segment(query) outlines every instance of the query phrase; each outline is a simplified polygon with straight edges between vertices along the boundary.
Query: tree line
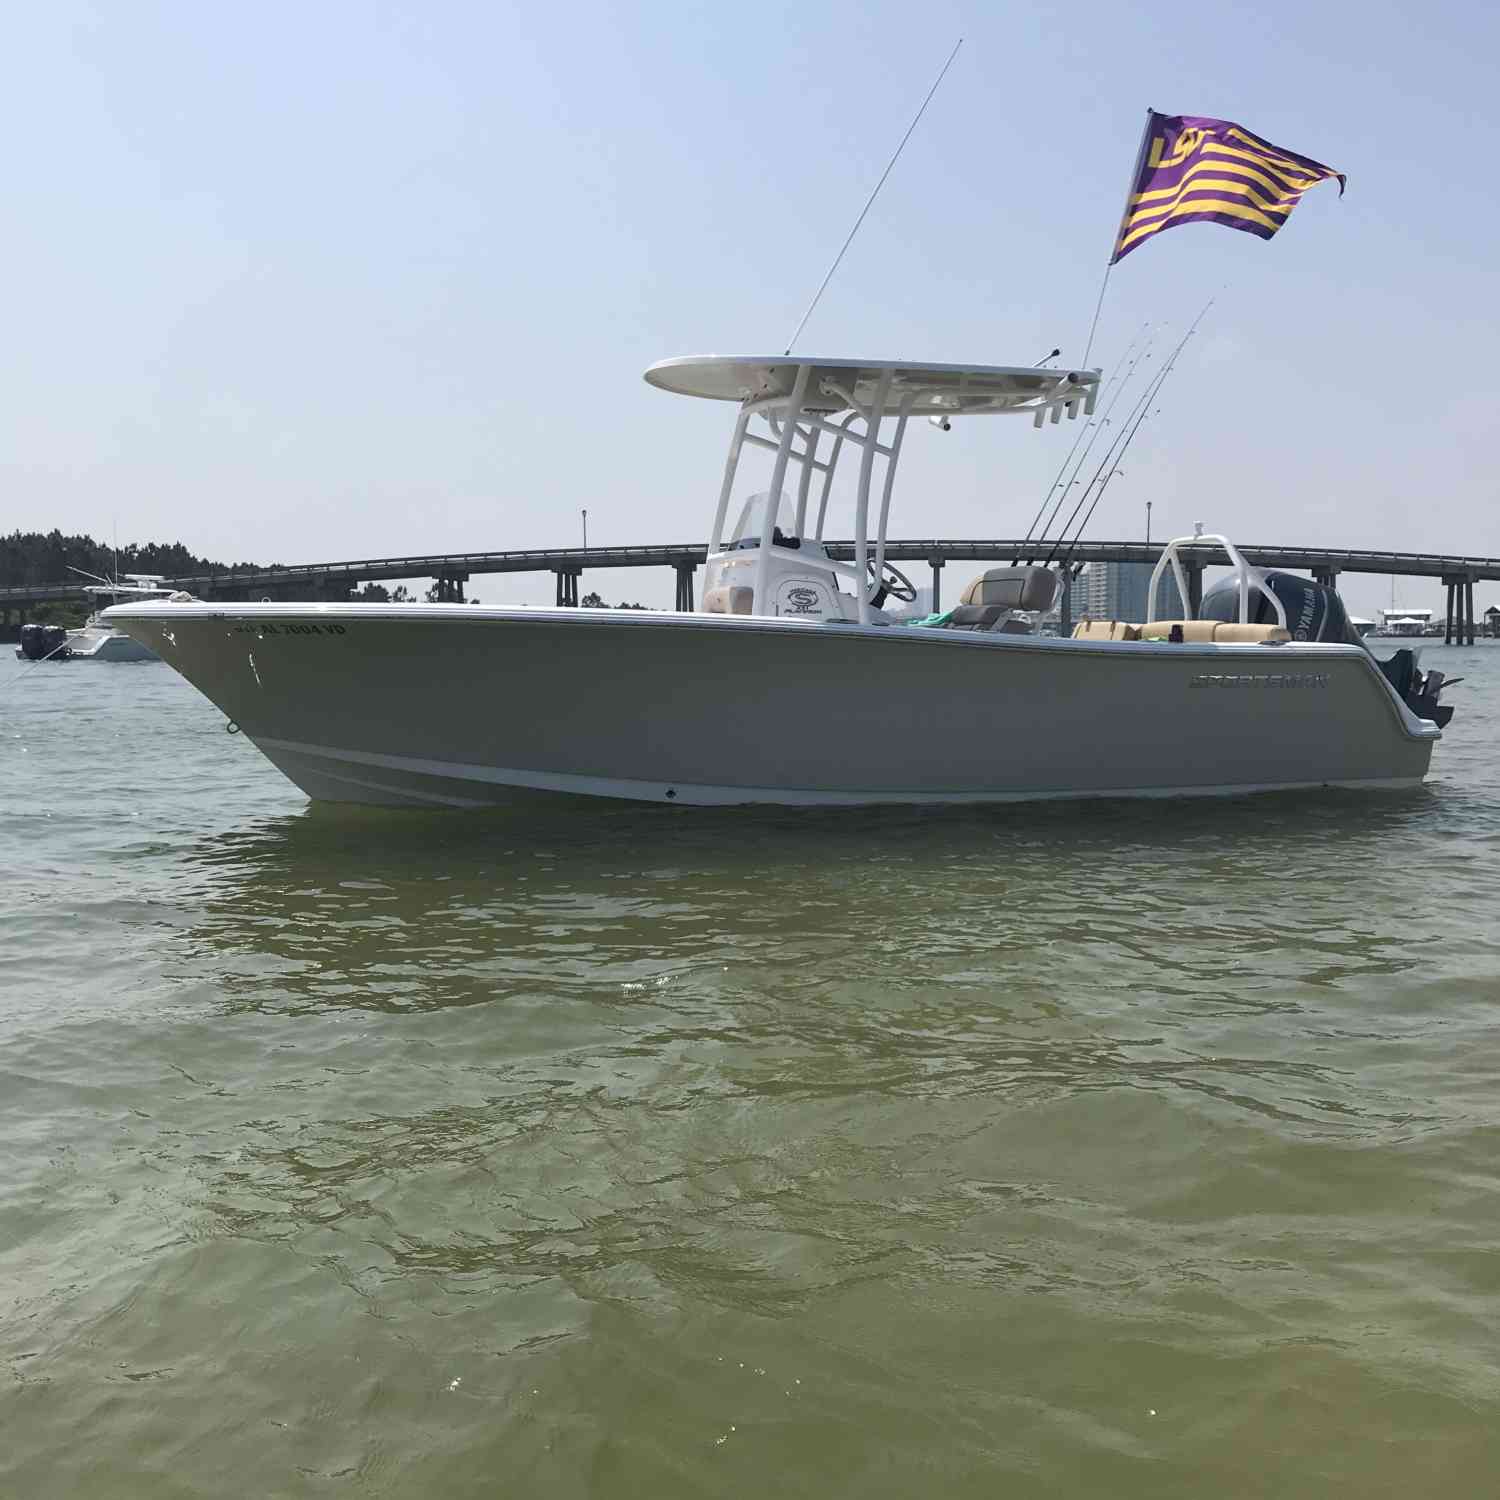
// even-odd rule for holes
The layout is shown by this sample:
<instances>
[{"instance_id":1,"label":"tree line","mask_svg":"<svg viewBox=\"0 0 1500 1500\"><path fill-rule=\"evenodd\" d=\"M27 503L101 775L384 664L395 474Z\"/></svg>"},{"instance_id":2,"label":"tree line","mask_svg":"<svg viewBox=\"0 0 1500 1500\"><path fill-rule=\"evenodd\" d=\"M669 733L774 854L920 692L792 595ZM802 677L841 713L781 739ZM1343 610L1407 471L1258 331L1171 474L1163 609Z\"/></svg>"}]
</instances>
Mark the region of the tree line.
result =
<instances>
[{"instance_id":1,"label":"tree line","mask_svg":"<svg viewBox=\"0 0 1500 1500\"><path fill-rule=\"evenodd\" d=\"M0 587L84 583L80 572L108 579L136 573L173 578L213 575L281 567L280 563L239 562L228 564L196 556L180 543L131 543L116 548L86 535L65 535L55 529L48 533L15 531L0 538ZM392 590L378 583L367 583L352 597L365 602L415 602L420 596L399 585ZM586 607L608 608L605 599L595 591L579 601ZM615 608L644 609L643 605L621 601ZM429 601L437 597L436 583L424 595ZM39 620L46 616L45 606L32 616Z\"/></svg>"},{"instance_id":2,"label":"tree line","mask_svg":"<svg viewBox=\"0 0 1500 1500\"><path fill-rule=\"evenodd\" d=\"M171 578L261 568L263 564L246 562L227 564L198 557L180 543L130 543L117 548L86 535L65 535L55 529L48 533L16 531L0 538L0 586L28 586L82 582L72 568L106 578L129 573L151 574Z\"/></svg>"}]
</instances>

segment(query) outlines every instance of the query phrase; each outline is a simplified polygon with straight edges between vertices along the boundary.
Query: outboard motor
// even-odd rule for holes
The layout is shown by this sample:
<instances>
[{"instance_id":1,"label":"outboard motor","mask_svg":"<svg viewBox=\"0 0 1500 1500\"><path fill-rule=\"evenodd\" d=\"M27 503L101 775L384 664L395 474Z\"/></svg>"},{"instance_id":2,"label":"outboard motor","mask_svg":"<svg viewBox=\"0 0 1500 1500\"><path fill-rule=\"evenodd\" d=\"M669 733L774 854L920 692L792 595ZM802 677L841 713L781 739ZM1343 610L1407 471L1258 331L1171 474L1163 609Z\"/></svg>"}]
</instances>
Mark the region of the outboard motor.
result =
<instances>
[{"instance_id":1,"label":"outboard motor","mask_svg":"<svg viewBox=\"0 0 1500 1500\"><path fill-rule=\"evenodd\" d=\"M1272 570L1261 575L1286 610L1287 627L1295 640L1353 644L1369 652L1368 644L1352 627L1338 592L1329 587L1288 571ZM1453 708L1438 701L1446 679L1441 671L1420 672L1414 652L1400 649L1388 659L1374 661L1399 697L1416 716L1444 727L1452 719ZM1238 621L1238 579L1232 575L1217 582L1204 596L1198 617L1228 622ZM1250 622L1275 624L1275 613L1268 599L1258 590L1252 589L1249 599Z\"/></svg>"},{"instance_id":2,"label":"outboard motor","mask_svg":"<svg viewBox=\"0 0 1500 1500\"><path fill-rule=\"evenodd\" d=\"M1286 625L1294 640L1363 645L1362 641L1350 623L1340 596L1334 589L1297 574L1271 569L1260 576L1279 600L1286 614ZM1239 591L1237 578L1233 574L1220 580L1205 592L1197 617L1227 623L1239 621ZM1262 591L1252 588L1249 597L1249 623L1277 625L1275 610Z\"/></svg>"},{"instance_id":3,"label":"outboard motor","mask_svg":"<svg viewBox=\"0 0 1500 1500\"><path fill-rule=\"evenodd\" d=\"M59 625L30 623L22 626L20 634L21 655L27 660L38 661L46 659L65 660L71 653L66 645L67 631Z\"/></svg>"}]
</instances>

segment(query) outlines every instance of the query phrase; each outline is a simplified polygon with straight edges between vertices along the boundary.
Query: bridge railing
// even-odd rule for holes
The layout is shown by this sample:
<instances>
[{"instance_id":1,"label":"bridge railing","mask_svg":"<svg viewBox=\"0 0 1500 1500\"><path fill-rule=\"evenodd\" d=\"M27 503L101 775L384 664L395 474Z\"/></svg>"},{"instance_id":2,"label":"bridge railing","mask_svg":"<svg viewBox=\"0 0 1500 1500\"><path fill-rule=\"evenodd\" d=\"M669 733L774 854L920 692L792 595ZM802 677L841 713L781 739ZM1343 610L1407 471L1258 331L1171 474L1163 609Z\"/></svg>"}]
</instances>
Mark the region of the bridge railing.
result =
<instances>
[{"instance_id":1,"label":"bridge railing","mask_svg":"<svg viewBox=\"0 0 1500 1500\"><path fill-rule=\"evenodd\" d=\"M195 574L167 580L170 586L207 594L289 588L317 580L351 587L362 582L415 578L462 579L474 574L544 571L577 576L581 571L605 568L664 566L687 569L702 565L707 551L703 543L584 547L411 555L292 565L274 568ZM1241 550L1254 564L1336 573L1350 572L1488 580L1500 579L1500 559L1414 551L1245 545ZM895 561L927 561L935 565L963 561L1049 560L1050 545L1025 540L909 538L887 542L886 556ZM1070 562L1154 561L1161 549L1146 542L1079 542L1067 549ZM69 583L0 586L0 605L8 607L77 598L80 586ZM1205 567L1228 564L1222 549L1206 546L1191 550L1188 557ZM853 542L834 541L828 550L841 559L853 556Z\"/></svg>"}]
</instances>

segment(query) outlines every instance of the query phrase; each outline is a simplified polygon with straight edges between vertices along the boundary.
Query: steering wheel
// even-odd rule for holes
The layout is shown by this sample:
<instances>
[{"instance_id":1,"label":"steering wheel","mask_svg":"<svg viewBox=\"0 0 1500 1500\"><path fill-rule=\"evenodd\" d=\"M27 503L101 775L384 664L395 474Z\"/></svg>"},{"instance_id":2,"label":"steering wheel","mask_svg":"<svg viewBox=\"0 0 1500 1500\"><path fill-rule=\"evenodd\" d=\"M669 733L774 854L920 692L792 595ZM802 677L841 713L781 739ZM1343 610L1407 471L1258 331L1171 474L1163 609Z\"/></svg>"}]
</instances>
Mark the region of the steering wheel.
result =
<instances>
[{"instance_id":1,"label":"steering wheel","mask_svg":"<svg viewBox=\"0 0 1500 1500\"><path fill-rule=\"evenodd\" d=\"M877 576L874 557L867 561L871 582L877 585L870 602L872 608L881 608L888 597L904 603L914 602L917 596L916 586L898 569L887 560Z\"/></svg>"}]
</instances>

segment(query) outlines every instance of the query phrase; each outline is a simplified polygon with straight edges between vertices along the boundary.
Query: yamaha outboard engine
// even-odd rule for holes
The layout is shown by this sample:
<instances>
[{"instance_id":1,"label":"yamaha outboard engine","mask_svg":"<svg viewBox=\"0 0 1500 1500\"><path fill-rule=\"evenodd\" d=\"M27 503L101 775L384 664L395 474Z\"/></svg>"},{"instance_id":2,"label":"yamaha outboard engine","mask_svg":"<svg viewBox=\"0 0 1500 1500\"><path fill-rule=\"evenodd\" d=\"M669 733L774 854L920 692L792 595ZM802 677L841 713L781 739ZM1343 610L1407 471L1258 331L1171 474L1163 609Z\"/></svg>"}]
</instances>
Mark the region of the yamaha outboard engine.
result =
<instances>
[{"instance_id":1,"label":"yamaha outboard engine","mask_svg":"<svg viewBox=\"0 0 1500 1500\"><path fill-rule=\"evenodd\" d=\"M66 645L67 632L62 626L31 623L22 626L20 634L21 655L27 660L38 661L46 659L59 660L65 659L71 654Z\"/></svg>"},{"instance_id":2,"label":"yamaha outboard engine","mask_svg":"<svg viewBox=\"0 0 1500 1500\"><path fill-rule=\"evenodd\" d=\"M1260 575L1284 607L1288 629L1295 640L1357 645L1369 653L1368 645L1351 626L1340 596L1330 587L1289 572L1271 570ZM1452 718L1453 708L1438 701L1446 679L1441 671L1420 672L1414 652L1402 649L1386 660L1374 660L1397 694L1416 715L1444 727ZM1198 617L1226 622L1239 620L1238 579L1232 574L1213 585L1204 595ZM1275 611L1263 592L1251 588L1248 610L1251 623L1276 624Z\"/></svg>"},{"instance_id":3,"label":"yamaha outboard engine","mask_svg":"<svg viewBox=\"0 0 1500 1500\"><path fill-rule=\"evenodd\" d=\"M1342 601L1335 589L1290 572L1271 570L1260 575L1284 608L1287 628L1295 640L1363 645L1361 639L1350 624ZM1239 590L1237 578L1232 575L1220 580L1205 592L1198 614L1199 618L1229 623L1239 621ZM1248 604L1249 623L1278 624L1275 611L1263 592L1251 587Z\"/></svg>"}]
</instances>

